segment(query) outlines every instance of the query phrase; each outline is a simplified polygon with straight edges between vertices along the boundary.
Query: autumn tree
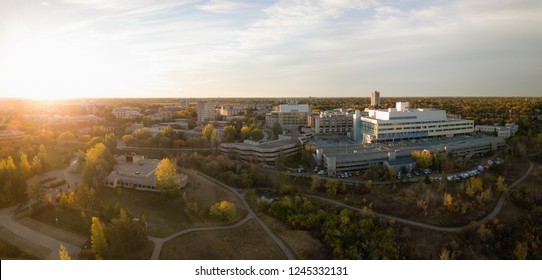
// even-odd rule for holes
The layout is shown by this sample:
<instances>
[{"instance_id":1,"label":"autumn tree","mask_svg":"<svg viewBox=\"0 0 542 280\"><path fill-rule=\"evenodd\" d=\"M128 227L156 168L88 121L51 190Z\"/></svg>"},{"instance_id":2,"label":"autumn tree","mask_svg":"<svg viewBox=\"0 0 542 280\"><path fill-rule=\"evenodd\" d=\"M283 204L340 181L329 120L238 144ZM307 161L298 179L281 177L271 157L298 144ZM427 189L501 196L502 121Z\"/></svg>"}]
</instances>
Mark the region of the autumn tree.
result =
<instances>
[{"instance_id":1,"label":"autumn tree","mask_svg":"<svg viewBox=\"0 0 542 280\"><path fill-rule=\"evenodd\" d=\"M30 203L29 205L31 212L33 203L38 204L42 202L45 196L45 192L42 185L39 181L38 177L33 177L27 181L26 192L30 200Z\"/></svg>"},{"instance_id":2,"label":"autumn tree","mask_svg":"<svg viewBox=\"0 0 542 280\"><path fill-rule=\"evenodd\" d=\"M31 168L31 172L36 175L36 174L40 174L43 170L43 167L41 163L41 159L36 155L33 159L32 161Z\"/></svg>"},{"instance_id":3,"label":"autumn tree","mask_svg":"<svg viewBox=\"0 0 542 280\"><path fill-rule=\"evenodd\" d=\"M23 152L22 151L20 158L20 168L22 175L26 178L28 178L32 172L30 163L28 161L27 154Z\"/></svg>"},{"instance_id":4,"label":"autumn tree","mask_svg":"<svg viewBox=\"0 0 542 280\"><path fill-rule=\"evenodd\" d=\"M83 212L88 213L91 209L94 201L95 195L95 190L87 185L86 184L82 184L75 190L74 195L74 201L75 203Z\"/></svg>"},{"instance_id":5,"label":"autumn tree","mask_svg":"<svg viewBox=\"0 0 542 280\"><path fill-rule=\"evenodd\" d=\"M333 196L337 194L337 190L339 186L339 184L338 180L334 179L329 179L327 180L326 181L324 185L326 190L326 192L327 194Z\"/></svg>"},{"instance_id":6,"label":"autumn tree","mask_svg":"<svg viewBox=\"0 0 542 280\"><path fill-rule=\"evenodd\" d=\"M130 214L124 209L120 207L119 215L111 220L111 224L107 226L106 232L108 239L108 246L105 251L108 258L120 258L124 257L128 254L138 251L145 247L148 243L148 239L145 233L145 229L144 224L132 221Z\"/></svg>"},{"instance_id":7,"label":"autumn tree","mask_svg":"<svg viewBox=\"0 0 542 280\"><path fill-rule=\"evenodd\" d=\"M174 165L169 158L164 158L158 165L156 171L155 170L156 184L157 188L163 193L169 196L173 196L177 194L179 189L180 185L179 179L177 177L177 173L176 169Z\"/></svg>"},{"instance_id":8,"label":"autumn tree","mask_svg":"<svg viewBox=\"0 0 542 280\"><path fill-rule=\"evenodd\" d=\"M211 148L212 148L212 142L215 141L217 134L216 130L214 128L213 124L210 123L204 126L202 133L203 137L208 141Z\"/></svg>"},{"instance_id":9,"label":"autumn tree","mask_svg":"<svg viewBox=\"0 0 542 280\"><path fill-rule=\"evenodd\" d=\"M105 251L107 244L107 240L105 235L104 226L100 221L98 217L92 217L91 232L91 248L92 248L95 255L96 259L102 259L104 251Z\"/></svg>"},{"instance_id":10,"label":"autumn tree","mask_svg":"<svg viewBox=\"0 0 542 280\"><path fill-rule=\"evenodd\" d=\"M228 201L224 200L225 201L218 202L211 206L210 209L210 216L219 219L223 221L230 222L236 219L237 215L237 211L236 206L232 203Z\"/></svg>"},{"instance_id":11,"label":"autumn tree","mask_svg":"<svg viewBox=\"0 0 542 280\"><path fill-rule=\"evenodd\" d=\"M500 192L503 192L507 190L507 185L503 176L499 176L496 183L497 190Z\"/></svg>"},{"instance_id":12,"label":"autumn tree","mask_svg":"<svg viewBox=\"0 0 542 280\"><path fill-rule=\"evenodd\" d=\"M93 147L87 150L85 157L85 166L83 170L82 178L82 182L85 184L96 188L101 185L104 179L109 173L114 161L114 159L110 152L103 143L98 143Z\"/></svg>"},{"instance_id":13,"label":"autumn tree","mask_svg":"<svg viewBox=\"0 0 542 280\"><path fill-rule=\"evenodd\" d=\"M60 244L59 253L59 259L62 260L71 260L71 258L67 250L63 244Z\"/></svg>"}]
</instances>

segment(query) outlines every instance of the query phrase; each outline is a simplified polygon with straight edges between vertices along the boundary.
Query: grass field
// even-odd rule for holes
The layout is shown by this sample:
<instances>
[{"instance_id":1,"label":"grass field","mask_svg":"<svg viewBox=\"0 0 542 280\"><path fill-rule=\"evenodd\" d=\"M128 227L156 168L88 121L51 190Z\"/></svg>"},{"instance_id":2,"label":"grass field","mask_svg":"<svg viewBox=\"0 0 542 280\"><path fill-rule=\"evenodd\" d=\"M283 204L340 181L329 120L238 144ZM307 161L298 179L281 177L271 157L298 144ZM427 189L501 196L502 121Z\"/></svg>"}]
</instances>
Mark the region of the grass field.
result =
<instances>
[{"instance_id":1,"label":"grass field","mask_svg":"<svg viewBox=\"0 0 542 280\"><path fill-rule=\"evenodd\" d=\"M234 259L232 260L251 259L270 259L272 260L285 258L278 248L274 244L271 239L267 236L255 222L252 220L241 226L230 230L197 232L186 234L165 243L162 249L160 259L171 259L175 260L188 259L192 259L196 260L200 259L221 260Z\"/></svg>"},{"instance_id":2,"label":"grass field","mask_svg":"<svg viewBox=\"0 0 542 280\"><path fill-rule=\"evenodd\" d=\"M34 219L49 225L57 227L67 231L75 233L84 236L89 236L90 232L90 219L84 219L81 215L80 211L68 208L60 207L51 207L44 207L40 212L39 210L37 214L30 216Z\"/></svg>"}]
</instances>

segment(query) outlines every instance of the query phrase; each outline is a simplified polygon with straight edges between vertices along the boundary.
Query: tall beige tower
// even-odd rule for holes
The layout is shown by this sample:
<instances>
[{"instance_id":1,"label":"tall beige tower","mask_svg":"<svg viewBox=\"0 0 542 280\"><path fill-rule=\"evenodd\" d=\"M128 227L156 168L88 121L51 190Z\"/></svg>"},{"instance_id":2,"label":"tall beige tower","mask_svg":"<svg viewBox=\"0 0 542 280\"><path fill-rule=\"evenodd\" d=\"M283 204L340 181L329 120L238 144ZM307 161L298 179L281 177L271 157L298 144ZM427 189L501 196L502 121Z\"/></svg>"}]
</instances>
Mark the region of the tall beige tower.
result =
<instances>
[{"instance_id":1,"label":"tall beige tower","mask_svg":"<svg viewBox=\"0 0 542 280\"><path fill-rule=\"evenodd\" d=\"M371 92L371 106L376 106L380 105L380 92L379 92L375 90Z\"/></svg>"}]
</instances>

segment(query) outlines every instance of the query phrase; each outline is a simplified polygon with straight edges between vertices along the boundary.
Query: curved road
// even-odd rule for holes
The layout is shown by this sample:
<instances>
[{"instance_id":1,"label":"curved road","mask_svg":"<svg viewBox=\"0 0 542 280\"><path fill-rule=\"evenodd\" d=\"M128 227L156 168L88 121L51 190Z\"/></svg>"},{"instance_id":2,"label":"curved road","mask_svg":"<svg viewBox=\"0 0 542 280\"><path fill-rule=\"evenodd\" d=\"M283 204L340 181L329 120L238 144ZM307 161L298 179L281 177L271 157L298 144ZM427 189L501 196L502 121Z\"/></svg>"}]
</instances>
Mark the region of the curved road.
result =
<instances>
[{"instance_id":1,"label":"curved road","mask_svg":"<svg viewBox=\"0 0 542 280\"><path fill-rule=\"evenodd\" d=\"M70 256L75 259L79 254L81 244L77 245L67 243L54 238L20 224L14 220L14 215L20 205L5 208L0 210L0 223L3 227L24 240L23 244L15 244L19 247L23 247L23 251L33 251L32 254L39 254L35 257L51 260L59 260L59 252L60 244L64 245L68 251ZM32 250L32 248L37 248L40 250Z\"/></svg>"},{"instance_id":2,"label":"curved road","mask_svg":"<svg viewBox=\"0 0 542 280\"><path fill-rule=\"evenodd\" d=\"M532 171L534 167L530 161L529 163L529 167L525 173L521 177L508 187L506 191L502 193L494 209L486 216L480 220L460 227L449 227L437 226L401 218L379 213L372 211L364 211L360 208L345 204L335 200L315 195L303 194L304 196L313 198L356 211L367 216L374 216L390 220L394 220L401 223L418 227L443 232L459 232L477 227L489 221L499 214L503 206L509 191L523 181Z\"/></svg>"},{"instance_id":3,"label":"curved road","mask_svg":"<svg viewBox=\"0 0 542 280\"><path fill-rule=\"evenodd\" d=\"M168 241L181 235L186 234L191 232L211 230L223 230L235 228L245 223L251 219L254 219L260 226L265 233L266 233L289 260L295 259L295 257L288 245L271 231L268 227L255 213L246 200L243 194L237 190L207 175L200 172L197 172L199 176L205 177L207 179L212 181L233 193L238 197L248 212L247 216L236 224L224 226L217 226L196 228L186 229L175 233L165 238L160 238L149 236L149 239L153 241L155 245L151 259L159 259L160 253L164 242Z\"/></svg>"}]
</instances>

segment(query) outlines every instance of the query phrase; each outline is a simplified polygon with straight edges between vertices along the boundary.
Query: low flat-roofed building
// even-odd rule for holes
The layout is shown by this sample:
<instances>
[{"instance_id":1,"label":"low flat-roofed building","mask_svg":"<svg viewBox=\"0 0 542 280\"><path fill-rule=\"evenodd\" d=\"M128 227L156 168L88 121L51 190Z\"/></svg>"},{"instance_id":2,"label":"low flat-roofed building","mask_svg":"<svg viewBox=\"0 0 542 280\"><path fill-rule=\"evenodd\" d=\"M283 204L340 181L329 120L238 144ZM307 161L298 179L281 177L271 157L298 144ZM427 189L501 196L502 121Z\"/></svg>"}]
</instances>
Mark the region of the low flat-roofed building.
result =
<instances>
[{"instance_id":1,"label":"low flat-roofed building","mask_svg":"<svg viewBox=\"0 0 542 280\"><path fill-rule=\"evenodd\" d=\"M471 137L469 136L459 136L454 138L444 139L439 139L431 141L418 141L415 143L409 143L402 146L390 146L392 147L381 146L369 148L362 144L346 145L333 145L325 147L317 147L317 160L327 168L328 176L334 176L338 172L353 171L362 170L368 168L373 164L384 164L385 161L390 160L390 152L393 152L396 158L400 158L409 157L413 151L419 151L428 150L432 153L450 153L458 156L471 155L481 155L505 147L506 143L503 139L498 137L484 136Z\"/></svg>"},{"instance_id":2,"label":"low flat-roofed building","mask_svg":"<svg viewBox=\"0 0 542 280\"><path fill-rule=\"evenodd\" d=\"M0 128L0 141L3 140L14 140L22 138L25 134L26 133L13 129L4 129Z\"/></svg>"},{"instance_id":3,"label":"low flat-roofed building","mask_svg":"<svg viewBox=\"0 0 542 280\"><path fill-rule=\"evenodd\" d=\"M504 126L496 125L476 125L474 130L477 132L488 134L493 134L504 139L508 138L516 134L519 127L517 124L513 123L508 123Z\"/></svg>"},{"instance_id":4,"label":"low flat-roofed building","mask_svg":"<svg viewBox=\"0 0 542 280\"><path fill-rule=\"evenodd\" d=\"M303 142L300 138L292 137L293 138L282 139L266 142L245 141L242 143L222 143L220 146L221 153L231 159L238 159L246 161L262 162L269 164L273 164L282 156L286 157L294 154L300 151L303 146Z\"/></svg>"},{"instance_id":5,"label":"low flat-roofed building","mask_svg":"<svg viewBox=\"0 0 542 280\"><path fill-rule=\"evenodd\" d=\"M117 163L114 168L114 170L105 178L104 183L105 186L113 188L119 187L132 188L138 190L150 191L155 192L161 192L156 186L155 172L160 161L156 159L147 159L142 156L136 155L124 155L117 157ZM180 188L185 187L188 182L188 176L185 174L177 174L177 178L179 183Z\"/></svg>"},{"instance_id":6,"label":"low flat-roofed building","mask_svg":"<svg viewBox=\"0 0 542 280\"><path fill-rule=\"evenodd\" d=\"M133 118L138 117L142 115L139 108L123 107L121 108L114 108L112 112L112 114L116 116L118 118Z\"/></svg>"}]
</instances>

